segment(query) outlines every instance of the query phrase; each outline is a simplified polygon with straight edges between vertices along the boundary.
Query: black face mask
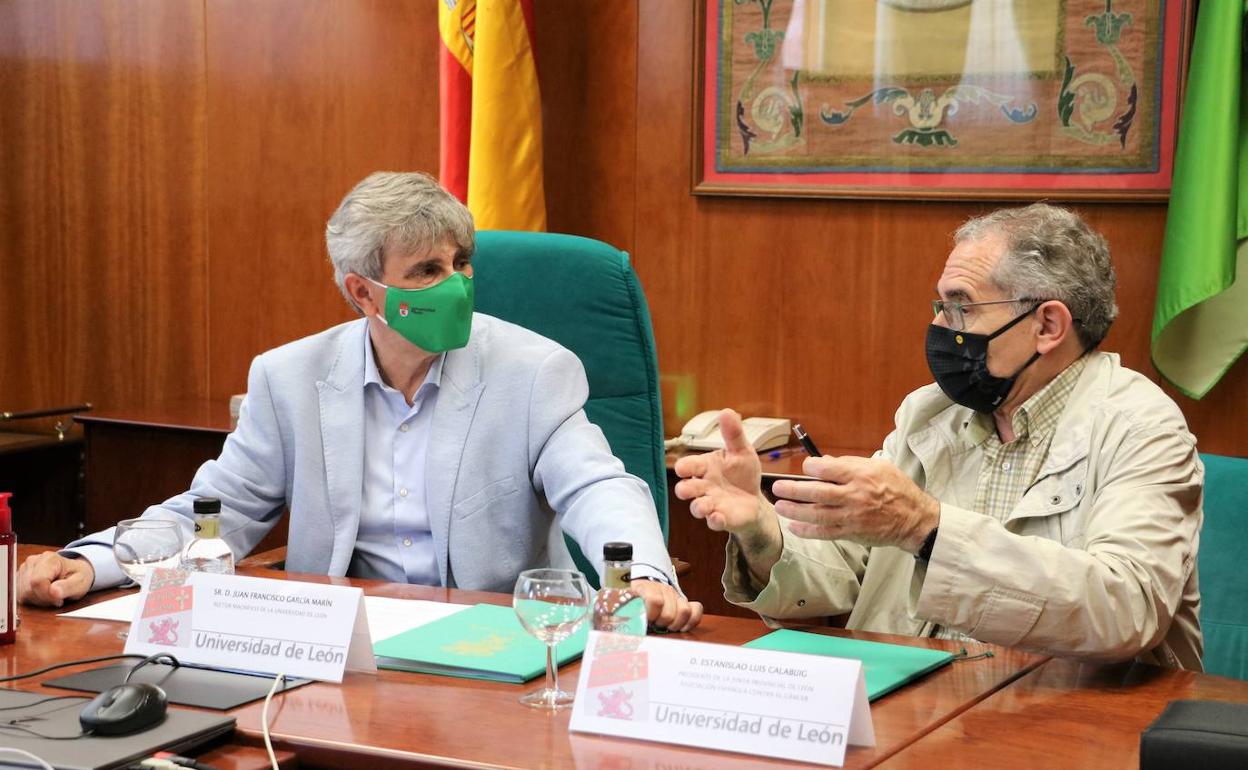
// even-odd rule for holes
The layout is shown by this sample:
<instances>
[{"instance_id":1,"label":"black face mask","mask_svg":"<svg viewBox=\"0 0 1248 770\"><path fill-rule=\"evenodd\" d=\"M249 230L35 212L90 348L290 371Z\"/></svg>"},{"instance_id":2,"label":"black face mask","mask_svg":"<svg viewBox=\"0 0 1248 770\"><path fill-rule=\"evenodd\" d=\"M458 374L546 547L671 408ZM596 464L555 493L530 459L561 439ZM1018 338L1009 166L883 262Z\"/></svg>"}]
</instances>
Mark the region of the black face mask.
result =
<instances>
[{"instance_id":1,"label":"black face mask","mask_svg":"<svg viewBox=\"0 0 1248 770\"><path fill-rule=\"evenodd\" d=\"M1010 377L996 377L989 372L987 362L989 342L1014 326L1039 308L1038 304L988 335L955 330L934 324L929 326L926 339L926 356L929 368L937 384L952 401L977 412L990 413L1006 399L1019 375L1040 357L1040 352L1035 353L1023 366Z\"/></svg>"}]
</instances>

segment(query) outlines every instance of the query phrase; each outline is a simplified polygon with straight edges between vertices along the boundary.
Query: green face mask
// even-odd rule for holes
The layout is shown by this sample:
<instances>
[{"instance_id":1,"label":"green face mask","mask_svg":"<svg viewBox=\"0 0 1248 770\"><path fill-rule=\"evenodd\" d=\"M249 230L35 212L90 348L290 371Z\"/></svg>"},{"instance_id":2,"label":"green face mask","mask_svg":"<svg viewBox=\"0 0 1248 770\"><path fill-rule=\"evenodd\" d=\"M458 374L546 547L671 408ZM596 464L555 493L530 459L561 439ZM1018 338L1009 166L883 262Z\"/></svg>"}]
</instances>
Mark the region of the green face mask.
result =
<instances>
[{"instance_id":1,"label":"green face mask","mask_svg":"<svg viewBox=\"0 0 1248 770\"><path fill-rule=\"evenodd\" d=\"M384 322L415 346L427 352L438 353L466 346L470 336L474 301L474 289L472 279L457 271L439 283L423 289L402 289L371 281L386 290Z\"/></svg>"}]
</instances>

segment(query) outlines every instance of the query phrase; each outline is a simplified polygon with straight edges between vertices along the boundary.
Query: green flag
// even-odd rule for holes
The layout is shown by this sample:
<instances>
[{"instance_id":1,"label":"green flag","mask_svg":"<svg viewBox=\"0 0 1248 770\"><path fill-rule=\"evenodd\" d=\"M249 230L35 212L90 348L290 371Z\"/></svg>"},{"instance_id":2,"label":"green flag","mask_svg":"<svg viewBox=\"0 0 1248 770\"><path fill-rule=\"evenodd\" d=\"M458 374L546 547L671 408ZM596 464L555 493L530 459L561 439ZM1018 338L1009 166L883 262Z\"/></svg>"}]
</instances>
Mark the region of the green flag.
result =
<instances>
[{"instance_id":1,"label":"green flag","mask_svg":"<svg viewBox=\"0 0 1248 770\"><path fill-rule=\"evenodd\" d=\"M1189 397L1200 399L1211 389L1248 346L1248 216L1248 100L1240 97L1247 80L1242 69L1244 0L1218 0L1200 3L1193 45L1164 242L1152 334L1152 360L1163 376ZM1242 280L1236 281L1237 267Z\"/></svg>"}]
</instances>

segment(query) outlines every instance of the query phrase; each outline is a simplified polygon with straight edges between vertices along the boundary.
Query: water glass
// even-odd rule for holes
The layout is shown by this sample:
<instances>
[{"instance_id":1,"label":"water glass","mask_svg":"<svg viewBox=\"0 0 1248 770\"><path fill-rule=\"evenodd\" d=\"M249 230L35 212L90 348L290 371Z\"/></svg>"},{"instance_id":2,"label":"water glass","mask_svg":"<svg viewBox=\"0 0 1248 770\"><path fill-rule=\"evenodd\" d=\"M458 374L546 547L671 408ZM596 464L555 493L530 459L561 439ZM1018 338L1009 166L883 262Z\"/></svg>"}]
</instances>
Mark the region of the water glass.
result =
<instances>
[{"instance_id":1,"label":"water glass","mask_svg":"<svg viewBox=\"0 0 1248 770\"><path fill-rule=\"evenodd\" d=\"M153 568L177 568L180 564L180 557L183 544L182 531L177 522L165 519L147 518L121 520L116 526L114 537L113 550L117 563L126 575L140 585Z\"/></svg>"},{"instance_id":2,"label":"water glass","mask_svg":"<svg viewBox=\"0 0 1248 770\"><path fill-rule=\"evenodd\" d=\"M521 623L528 632L546 645L547 658L545 686L521 697L520 702L531 707L548 710L555 710L569 706L573 701L575 693L559 690L554 652L557 644L574 634L585 621L592 599L592 593L583 574L575 570L557 569L535 569L522 572L516 582L513 598L513 606Z\"/></svg>"}]
</instances>

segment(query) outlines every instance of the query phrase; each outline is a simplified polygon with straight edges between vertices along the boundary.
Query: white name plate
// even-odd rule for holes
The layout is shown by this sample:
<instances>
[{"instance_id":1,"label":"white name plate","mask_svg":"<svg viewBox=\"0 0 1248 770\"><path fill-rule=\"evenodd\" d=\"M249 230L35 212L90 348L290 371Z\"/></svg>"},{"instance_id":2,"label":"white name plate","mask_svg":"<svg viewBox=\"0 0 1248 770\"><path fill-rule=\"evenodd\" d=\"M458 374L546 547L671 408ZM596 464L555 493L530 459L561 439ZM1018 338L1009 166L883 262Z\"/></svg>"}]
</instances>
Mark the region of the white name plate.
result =
<instances>
[{"instance_id":1,"label":"white name plate","mask_svg":"<svg viewBox=\"0 0 1248 770\"><path fill-rule=\"evenodd\" d=\"M874 746L875 741L861 664L855 660L762 650L652 637L637 637L591 632L581 668L569 730L747 753L835 766L843 764L846 745Z\"/></svg>"},{"instance_id":2,"label":"white name plate","mask_svg":"<svg viewBox=\"0 0 1248 770\"><path fill-rule=\"evenodd\" d=\"M361 588L166 569L153 570L141 592L124 651L145 656L167 651L182 662L206 666L341 682L345 670L375 673L376 669Z\"/></svg>"}]
</instances>

